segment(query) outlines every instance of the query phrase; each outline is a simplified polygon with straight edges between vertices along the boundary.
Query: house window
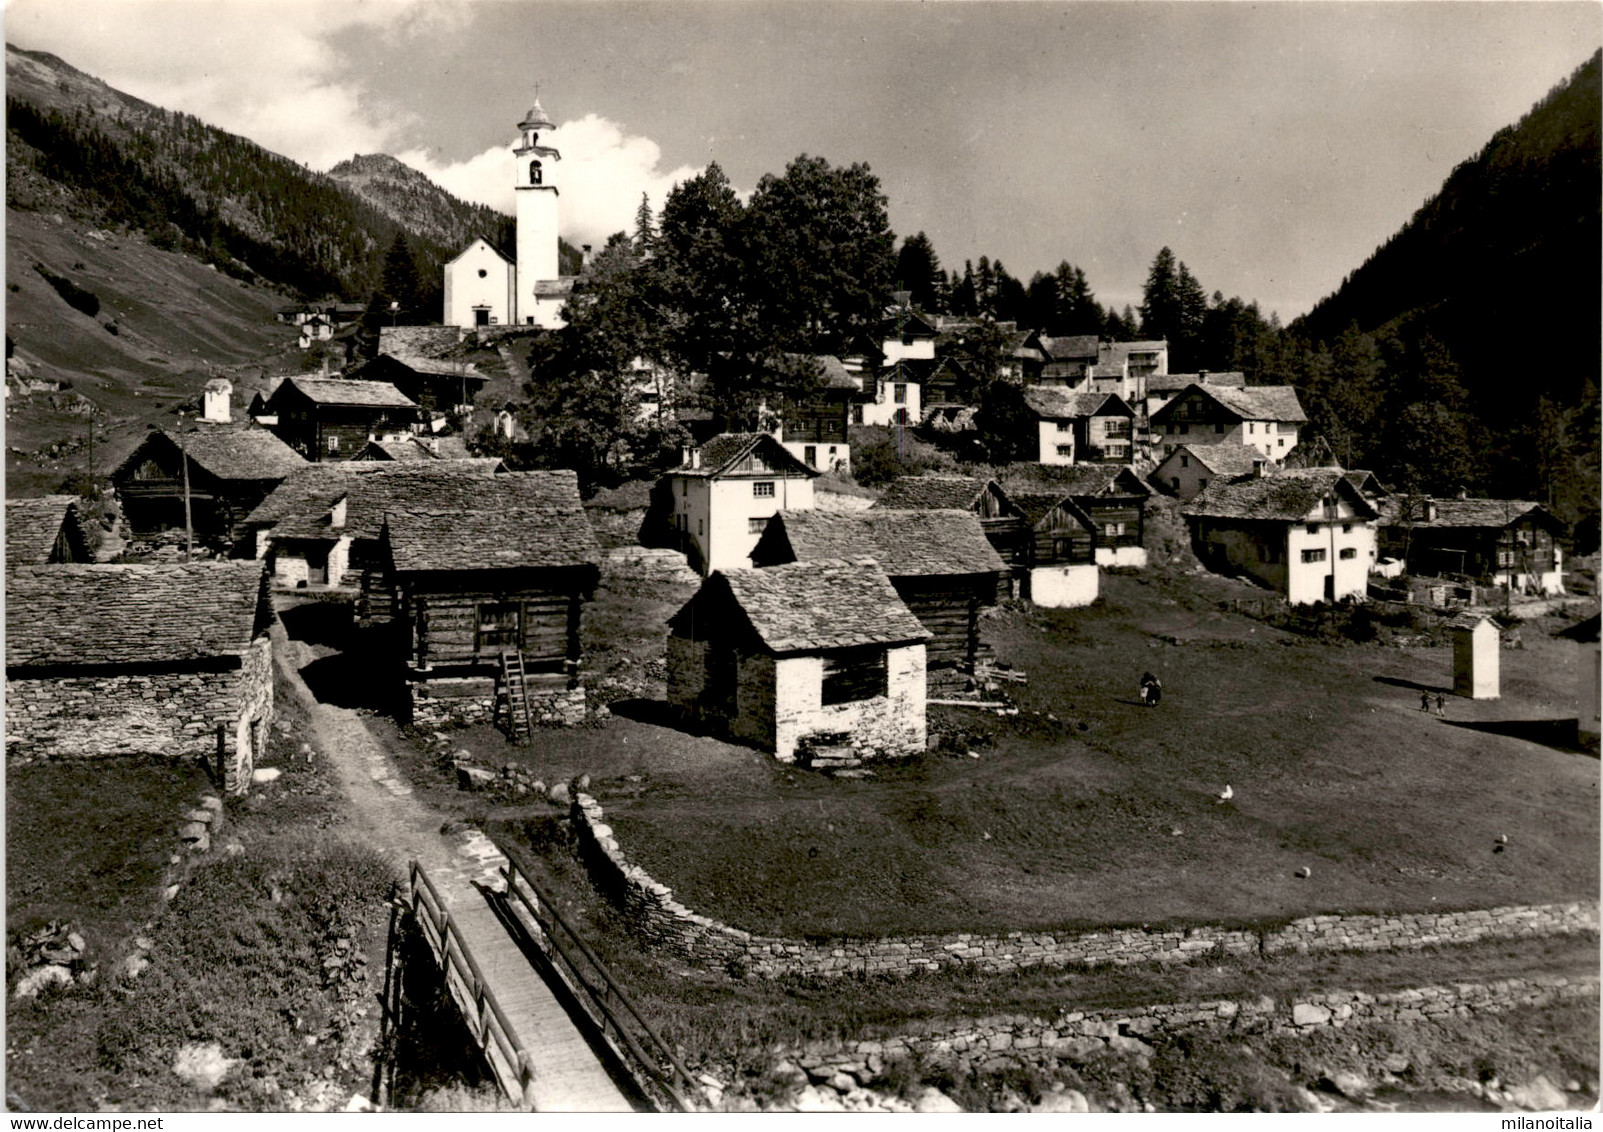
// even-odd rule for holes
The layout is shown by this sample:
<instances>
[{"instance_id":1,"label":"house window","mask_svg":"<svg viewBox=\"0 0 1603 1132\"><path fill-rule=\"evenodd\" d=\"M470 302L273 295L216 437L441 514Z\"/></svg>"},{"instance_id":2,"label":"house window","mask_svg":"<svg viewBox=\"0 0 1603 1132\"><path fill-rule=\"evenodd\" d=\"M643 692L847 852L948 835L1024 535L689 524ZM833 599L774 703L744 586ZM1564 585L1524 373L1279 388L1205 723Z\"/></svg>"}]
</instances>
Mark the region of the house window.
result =
<instances>
[{"instance_id":1,"label":"house window","mask_svg":"<svg viewBox=\"0 0 1603 1132\"><path fill-rule=\"evenodd\" d=\"M704 537L704 520L698 517L697 524L697 529L698 537Z\"/></svg>"},{"instance_id":2,"label":"house window","mask_svg":"<svg viewBox=\"0 0 1603 1132\"><path fill-rule=\"evenodd\" d=\"M682 496L688 496L688 480L681 480Z\"/></svg>"},{"instance_id":3,"label":"house window","mask_svg":"<svg viewBox=\"0 0 1603 1132\"><path fill-rule=\"evenodd\" d=\"M504 649L517 649L521 647L521 621L522 607L520 603L489 603L477 605L475 651L484 651Z\"/></svg>"},{"instance_id":4,"label":"house window","mask_svg":"<svg viewBox=\"0 0 1603 1132\"><path fill-rule=\"evenodd\" d=\"M1189 456L1183 453L1180 457L1180 466L1183 468L1189 468Z\"/></svg>"},{"instance_id":5,"label":"house window","mask_svg":"<svg viewBox=\"0 0 1603 1132\"><path fill-rule=\"evenodd\" d=\"M1209 482L1209 479L1205 477L1199 477L1198 484L1199 482L1199 489L1206 488Z\"/></svg>"},{"instance_id":6,"label":"house window","mask_svg":"<svg viewBox=\"0 0 1603 1132\"><path fill-rule=\"evenodd\" d=\"M1307 534L1312 535L1317 535L1319 530L1318 524L1307 524L1306 529Z\"/></svg>"},{"instance_id":7,"label":"house window","mask_svg":"<svg viewBox=\"0 0 1603 1132\"><path fill-rule=\"evenodd\" d=\"M771 481L760 481L753 483L753 493L754 497L774 497L775 493L775 484Z\"/></svg>"},{"instance_id":8,"label":"house window","mask_svg":"<svg viewBox=\"0 0 1603 1132\"><path fill-rule=\"evenodd\" d=\"M1072 458L1074 449L1072 445L1058 445L1056 448L1056 454L1061 457Z\"/></svg>"},{"instance_id":9,"label":"house window","mask_svg":"<svg viewBox=\"0 0 1603 1132\"><path fill-rule=\"evenodd\" d=\"M1351 533L1353 524L1349 522L1342 524L1342 533Z\"/></svg>"},{"instance_id":10,"label":"house window","mask_svg":"<svg viewBox=\"0 0 1603 1132\"><path fill-rule=\"evenodd\" d=\"M852 407L852 424L862 424L864 419L863 410L863 405L855 403Z\"/></svg>"},{"instance_id":11,"label":"house window","mask_svg":"<svg viewBox=\"0 0 1603 1132\"><path fill-rule=\"evenodd\" d=\"M1249 421L1248 426L1248 435L1254 435L1256 430L1255 423Z\"/></svg>"},{"instance_id":12,"label":"house window","mask_svg":"<svg viewBox=\"0 0 1603 1132\"><path fill-rule=\"evenodd\" d=\"M330 435L326 437L326 451L331 454L337 454L340 450L340 439L338 435Z\"/></svg>"},{"instance_id":13,"label":"house window","mask_svg":"<svg viewBox=\"0 0 1603 1132\"><path fill-rule=\"evenodd\" d=\"M1340 560L1348 560L1355 559L1357 555L1356 548L1340 548L1339 555Z\"/></svg>"},{"instance_id":14,"label":"house window","mask_svg":"<svg viewBox=\"0 0 1603 1132\"><path fill-rule=\"evenodd\" d=\"M1104 524L1104 533L1106 537L1113 538L1119 537L1125 535L1126 525L1124 522L1110 522Z\"/></svg>"},{"instance_id":15,"label":"house window","mask_svg":"<svg viewBox=\"0 0 1603 1132\"><path fill-rule=\"evenodd\" d=\"M1325 562L1328 554L1324 548L1317 548L1315 549L1305 549L1301 551L1301 561L1306 564L1313 563Z\"/></svg>"},{"instance_id":16,"label":"house window","mask_svg":"<svg viewBox=\"0 0 1603 1132\"><path fill-rule=\"evenodd\" d=\"M1067 420L1056 420L1055 425L1056 431L1060 433L1071 431L1071 422Z\"/></svg>"},{"instance_id":17,"label":"house window","mask_svg":"<svg viewBox=\"0 0 1603 1132\"><path fill-rule=\"evenodd\" d=\"M762 534L768 521L768 517L756 517L748 519L748 534Z\"/></svg>"},{"instance_id":18,"label":"house window","mask_svg":"<svg viewBox=\"0 0 1603 1132\"><path fill-rule=\"evenodd\" d=\"M828 705L861 701L888 694L886 652L883 648L870 647L843 650L825 656L820 703Z\"/></svg>"},{"instance_id":19,"label":"house window","mask_svg":"<svg viewBox=\"0 0 1603 1132\"><path fill-rule=\"evenodd\" d=\"M817 450L816 446L804 446L804 460L806 464L812 467L817 467Z\"/></svg>"},{"instance_id":20,"label":"house window","mask_svg":"<svg viewBox=\"0 0 1603 1132\"><path fill-rule=\"evenodd\" d=\"M893 394L895 403L901 404L906 402L906 396L907 386L904 384L893 384Z\"/></svg>"}]
</instances>

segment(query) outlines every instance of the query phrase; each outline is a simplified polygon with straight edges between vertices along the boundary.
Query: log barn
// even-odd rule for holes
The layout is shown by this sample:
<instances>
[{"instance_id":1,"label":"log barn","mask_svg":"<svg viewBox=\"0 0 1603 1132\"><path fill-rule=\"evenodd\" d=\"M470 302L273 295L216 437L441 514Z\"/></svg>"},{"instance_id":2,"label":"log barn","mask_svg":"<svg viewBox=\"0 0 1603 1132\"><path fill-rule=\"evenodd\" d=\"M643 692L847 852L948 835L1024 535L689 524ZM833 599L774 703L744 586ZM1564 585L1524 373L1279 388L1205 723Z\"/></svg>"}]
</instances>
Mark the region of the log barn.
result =
<instances>
[{"instance_id":1,"label":"log barn","mask_svg":"<svg viewBox=\"0 0 1603 1132\"><path fill-rule=\"evenodd\" d=\"M399 503L388 515L381 535L390 584L397 599L412 720L420 724L499 721L516 739L534 723L582 723L585 707L581 672L581 613L599 578L600 548L584 513L574 471L515 472L476 480L471 501L446 509Z\"/></svg>"},{"instance_id":2,"label":"log barn","mask_svg":"<svg viewBox=\"0 0 1603 1132\"><path fill-rule=\"evenodd\" d=\"M850 744L863 754L893 757L922 752L926 742L925 641L929 636L872 558L823 560L757 569L716 571L671 619L667 649L669 702L695 723L769 751L786 763L814 742Z\"/></svg>"},{"instance_id":3,"label":"log barn","mask_svg":"<svg viewBox=\"0 0 1603 1132\"><path fill-rule=\"evenodd\" d=\"M1097 525L1073 500L1054 491L1043 493L1022 492L1011 497L1027 535L1013 567L1017 596L1046 607L1073 607L1091 604L1099 594L1099 569L1096 563Z\"/></svg>"},{"instance_id":4,"label":"log barn","mask_svg":"<svg viewBox=\"0 0 1603 1132\"><path fill-rule=\"evenodd\" d=\"M157 565L80 564L8 567L6 603L6 744L8 758L90 758L132 753L204 758L219 769L224 789L241 794L248 787L254 762L264 749L274 704L269 630L273 620L262 565L251 560Z\"/></svg>"},{"instance_id":5,"label":"log barn","mask_svg":"<svg viewBox=\"0 0 1603 1132\"><path fill-rule=\"evenodd\" d=\"M276 427L279 437L310 461L343 461L364 448L370 440L389 435L410 433L419 418L419 406L387 382L294 376L285 379L274 391L268 409L279 420Z\"/></svg>"},{"instance_id":6,"label":"log barn","mask_svg":"<svg viewBox=\"0 0 1603 1132\"><path fill-rule=\"evenodd\" d=\"M791 563L871 557L878 562L903 602L931 634L926 653L931 684L961 685L987 652L979 635L979 610L997 603L999 584L1008 569L986 538L978 516L970 510L869 510L860 512L781 511L770 520L752 555L753 565L762 569Z\"/></svg>"},{"instance_id":7,"label":"log barn","mask_svg":"<svg viewBox=\"0 0 1603 1132\"><path fill-rule=\"evenodd\" d=\"M272 433L258 428L203 424L191 429L153 430L110 476L130 532L140 538L175 529L182 530L185 524L185 464L187 455L189 510L197 542L221 548L233 545L243 519L295 470L305 466L306 461Z\"/></svg>"},{"instance_id":8,"label":"log barn","mask_svg":"<svg viewBox=\"0 0 1603 1132\"><path fill-rule=\"evenodd\" d=\"M1152 490L1126 465L1086 465L1067 467L1049 467L1036 464L1013 464L1000 480L1011 496L1055 493L1070 500L1095 523L1097 534L1095 560L1100 566L1143 567L1148 563L1144 544L1144 509Z\"/></svg>"},{"instance_id":9,"label":"log barn","mask_svg":"<svg viewBox=\"0 0 1603 1132\"><path fill-rule=\"evenodd\" d=\"M1441 499L1398 495L1381 505L1379 555L1405 561L1408 573L1426 576L1460 575L1525 592L1549 594L1563 594L1562 551L1557 541L1566 531L1563 522L1539 504L1530 501L1486 499Z\"/></svg>"}]
</instances>

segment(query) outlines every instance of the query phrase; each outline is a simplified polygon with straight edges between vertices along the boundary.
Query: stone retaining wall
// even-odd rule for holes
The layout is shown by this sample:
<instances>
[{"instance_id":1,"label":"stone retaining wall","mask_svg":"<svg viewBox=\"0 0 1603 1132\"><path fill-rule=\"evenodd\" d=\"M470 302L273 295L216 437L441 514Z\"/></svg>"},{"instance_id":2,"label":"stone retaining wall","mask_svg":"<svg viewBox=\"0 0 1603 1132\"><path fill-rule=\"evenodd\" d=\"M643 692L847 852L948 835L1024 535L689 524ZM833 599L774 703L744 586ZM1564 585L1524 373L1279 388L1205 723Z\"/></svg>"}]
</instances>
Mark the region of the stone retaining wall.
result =
<instances>
[{"instance_id":1,"label":"stone retaining wall","mask_svg":"<svg viewBox=\"0 0 1603 1132\"><path fill-rule=\"evenodd\" d=\"M1565 934L1598 930L1597 902L1505 907L1457 912L1305 917L1278 928L1243 929L1203 926L1181 929L1114 928L1076 935L1053 932L967 933L815 942L756 935L699 915L675 900L672 890L626 859L598 802L583 793L576 794L569 813L579 852L595 883L622 910L637 935L650 946L692 963L771 977L786 975L903 974L965 965L1002 973L1036 965L1126 965L1145 962L1187 962L1207 955L1340 950L1381 950L1464 943L1493 938Z\"/></svg>"},{"instance_id":2,"label":"stone retaining wall","mask_svg":"<svg viewBox=\"0 0 1603 1132\"><path fill-rule=\"evenodd\" d=\"M851 1062L875 1055L892 1058L915 1054L937 1057L1015 1052L1085 1057L1101 1046L1137 1051L1157 1038L1195 1031L1300 1034L1364 1023L1409 1023L1507 1010L1599 995L1599 980L1595 977L1534 976L1483 983L1426 986L1376 994L1353 991L1334 991L1279 1001L1266 996L1243 1000L1218 1000L1094 1011L1062 1010L1053 1018L1009 1016L973 1020L958 1027L836 1044L813 1043L801 1053L810 1060L836 1058Z\"/></svg>"},{"instance_id":3,"label":"stone retaining wall","mask_svg":"<svg viewBox=\"0 0 1603 1132\"><path fill-rule=\"evenodd\" d=\"M433 681L429 687L419 684L411 685L411 723L419 728L434 729L450 726L495 725L498 719L498 706L504 705L504 697L494 689L496 682L492 680L475 681L489 688L487 693L474 695L440 694L442 681ZM586 694L582 683L574 687L548 688L531 683L527 690L531 720L537 725L576 726L584 722L586 714Z\"/></svg>"}]
</instances>

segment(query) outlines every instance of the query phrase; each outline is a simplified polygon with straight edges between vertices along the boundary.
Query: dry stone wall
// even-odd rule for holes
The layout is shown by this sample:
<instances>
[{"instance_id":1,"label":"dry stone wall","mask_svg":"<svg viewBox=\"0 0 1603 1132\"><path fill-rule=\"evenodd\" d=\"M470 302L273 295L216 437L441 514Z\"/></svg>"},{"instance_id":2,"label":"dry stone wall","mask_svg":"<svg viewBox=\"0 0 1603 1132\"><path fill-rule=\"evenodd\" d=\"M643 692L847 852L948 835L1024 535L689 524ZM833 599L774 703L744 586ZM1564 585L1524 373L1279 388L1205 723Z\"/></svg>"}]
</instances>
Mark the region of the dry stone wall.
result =
<instances>
[{"instance_id":1,"label":"dry stone wall","mask_svg":"<svg viewBox=\"0 0 1603 1132\"><path fill-rule=\"evenodd\" d=\"M6 750L9 758L92 758L134 753L213 758L217 757L219 728L224 735L224 770L231 790L241 778L248 782L253 758L251 722L265 729L273 714L270 641L263 636L242 656L240 666L216 671L148 672L6 680ZM246 724L242 750L240 723Z\"/></svg>"},{"instance_id":2,"label":"dry stone wall","mask_svg":"<svg viewBox=\"0 0 1603 1132\"><path fill-rule=\"evenodd\" d=\"M1546 1005L1567 999L1597 997L1600 981L1595 977L1536 976L1477 983L1426 986L1378 994L1339 990L1278 1001L1266 996L1242 1000L1228 999L1094 1011L1063 1010L1053 1017L1005 1016L973 1020L956 1027L839 1044L815 1044L800 1052L809 1063L839 1059L844 1065L875 1056L889 1058L919 1055L933 1059L1004 1053L1085 1058L1099 1047L1138 1049L1162 1037L1191 1032L1302 1034L1366 1023L1411 1023Z\"/></svg>"},{"instance_id":3,"label":"dry stone wall","mask_svg":"<svg viewBox=\"0 0 1603 1132\"><path fill-rule=\"evenodd\" d=\"M622 910L637 935L648 945L698 965L730 969L766 977L857 973L898 975L965 965L994 973L1034 966L1125 965L1148 962L1186 962L1209 955L1291 951L1368 950L1399 949L1491 939L1597 931L1597 902L1504 907L1446 913L1307 917L1273 929L1243 929L1203 926L1180 929L1115 928L1078 934L1052 932L968 933L815 942L758 935L734 928L692 911L674 898L673 891L627 860L598 802L583 793L575 795L570 811L578 851L597 886Z\"/></svg>"},{"instance_id":4,"label":"dry stone wall","mask_svg":"<svg viewBox=\"0 0 1603 1132\"><path fill-rule=\"evenodd\" d=\"M411 722L417 727L431 729L453 726L494 725L504 714L504 696L495 690L497 682L488 678L470 681L430 681L428 685L416 684L411 687ZM576 726L584 722L586 713L586 693L583 685L552 688L531 682L527 689L531 720L537 725Z\"/></svg>"}]
</instances>

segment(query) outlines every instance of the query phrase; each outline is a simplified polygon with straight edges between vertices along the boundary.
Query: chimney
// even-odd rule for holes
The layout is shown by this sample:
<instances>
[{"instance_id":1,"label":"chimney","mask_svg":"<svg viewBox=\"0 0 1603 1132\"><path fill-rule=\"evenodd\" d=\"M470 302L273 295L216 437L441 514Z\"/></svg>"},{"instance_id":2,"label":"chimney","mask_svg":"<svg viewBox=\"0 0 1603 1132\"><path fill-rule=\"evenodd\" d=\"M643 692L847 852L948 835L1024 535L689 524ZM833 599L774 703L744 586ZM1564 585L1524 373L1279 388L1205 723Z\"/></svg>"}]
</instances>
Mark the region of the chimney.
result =
<instances>
[{"instance_id":1,"label":"chimney","mask_svg":"<svg viewBox=\"0 0 1603 1132\"><path fill-rule=\"evenodd\" d=\"M682 447L682 465L694 470L699 470L701 466L701 451L699 447L687 445Z\"/></svg>"},{"instance_id":2,"label":"chimney","mask_svg":"<svg viewBox=\"0 0 1603 1132\"><path fill-rule=\"evenodd\" d=\"M1434 499L1426 497L1423 504L1424 522L1435 522L1437 517L1437 508Z\"/></svg>"},{"instance_id":3,"label":"chimney","mask_svg":"<svg viewBox=\"0 0 1603 1132\"><path fill-rule=\"evenodd\" d=\"M586 269L591 265L592 257L592 244L583 244L581 247L582 254L581 265L581 269Z\"/></svg>"},{"instance_id":4,"label":"chimney","mask_svg":"<svg viewBox=\"0 0 1603 1132\"><path fill-rule=\"evenodd\" d=\"M1200 384L1207 384L1209 380L1209 375L1208 371L1204 369L1199 372L1198 379Z\"/></svg>"}]
</instances>

